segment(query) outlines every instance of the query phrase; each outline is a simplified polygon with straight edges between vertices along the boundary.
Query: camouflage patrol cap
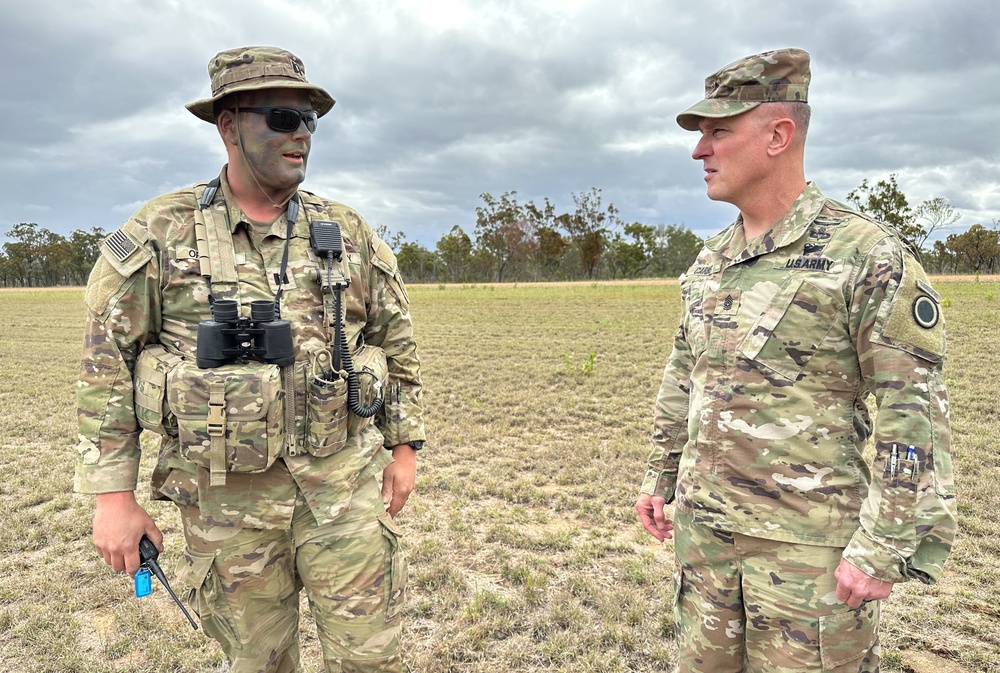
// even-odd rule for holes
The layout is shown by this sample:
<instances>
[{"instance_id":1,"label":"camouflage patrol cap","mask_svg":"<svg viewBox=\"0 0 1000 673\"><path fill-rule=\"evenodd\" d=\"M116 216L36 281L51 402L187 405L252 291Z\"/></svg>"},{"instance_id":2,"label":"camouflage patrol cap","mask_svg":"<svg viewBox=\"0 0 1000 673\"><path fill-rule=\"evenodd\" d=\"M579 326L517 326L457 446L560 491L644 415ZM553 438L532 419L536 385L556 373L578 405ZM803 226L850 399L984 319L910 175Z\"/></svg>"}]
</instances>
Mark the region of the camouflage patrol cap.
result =
<instances>
[{"instance_id":1,"label":"camouflage patrol cap","mask_svg":"<svg viewBox=\"0 0 1000 673\"><path fill-rule=\"evenodd\" d=\"M251 46L222 51L209 62L208 69L211 81L212 97L194 102L186 106L197 118L215 124L213 106L216 101L231 93L276 88L309 90L312 108L322 117L334 106L335 101L324 89L306 81L304 63L293 54L280 48L267 46Z\"/></svg>"},{"instance_id":2,"label":"camouflage patrol cap","mask_svg":"<svg viewBox=\"0 0 1000 673\"><path fill-rule=\"evenodd\" d=\"M722 68L705 79L705 98L677 116L677 122L685 130L697 131L700 118L721 118L738 115L753 109L764 102L807 101L808 86L810 80L809 55L805 50L791 48L765 52L740 59Z\"/></svg>"}]
</instances>

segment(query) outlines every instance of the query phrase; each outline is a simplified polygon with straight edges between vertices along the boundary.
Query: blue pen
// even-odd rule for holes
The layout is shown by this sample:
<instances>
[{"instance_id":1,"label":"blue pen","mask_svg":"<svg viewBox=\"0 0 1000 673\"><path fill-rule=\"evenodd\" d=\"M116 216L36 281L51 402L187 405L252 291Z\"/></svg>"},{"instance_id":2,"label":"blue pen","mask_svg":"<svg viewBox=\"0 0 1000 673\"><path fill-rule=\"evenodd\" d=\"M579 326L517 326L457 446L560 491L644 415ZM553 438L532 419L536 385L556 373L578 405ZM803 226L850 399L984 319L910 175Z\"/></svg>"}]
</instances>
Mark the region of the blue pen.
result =
<instances>
[{"instance_id":1,"label":"blue pen","mask_svg":"<svg viewBox=\"0 0 1000 673\"><path fill-rule=\"evenodd\" d=\"M915 448L912 444L908 447L907 454L907 460L911 460L911 461L916 459L916 455Z\"/></svg>"}]
</instances>

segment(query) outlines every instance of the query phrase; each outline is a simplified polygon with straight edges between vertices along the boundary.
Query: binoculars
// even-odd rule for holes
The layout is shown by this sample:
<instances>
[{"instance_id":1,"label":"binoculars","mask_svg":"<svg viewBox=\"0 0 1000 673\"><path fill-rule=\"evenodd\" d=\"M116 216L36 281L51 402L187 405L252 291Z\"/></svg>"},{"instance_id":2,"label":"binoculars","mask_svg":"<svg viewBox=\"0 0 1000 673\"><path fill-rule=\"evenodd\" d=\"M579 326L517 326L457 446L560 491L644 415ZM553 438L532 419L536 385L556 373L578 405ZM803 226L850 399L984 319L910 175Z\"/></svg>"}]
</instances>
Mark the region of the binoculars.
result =
<instances>
[{"instance_id":1,"label":"binoculars","mask_svg":"<svg viewBox=\"0 0 1000 673\"><path fill-rule=\"evenodd\" d=\"M275 306L273 302L264 300L250 302L250 318L240 317L237 302L233 300L216 300L211 307L212 319L199 322L196 355L197 367L204 369L217 367L236 360L256 359L283 367L294 364L295 356L290 323L275 316Z\"/></svg>"}]
</instances>

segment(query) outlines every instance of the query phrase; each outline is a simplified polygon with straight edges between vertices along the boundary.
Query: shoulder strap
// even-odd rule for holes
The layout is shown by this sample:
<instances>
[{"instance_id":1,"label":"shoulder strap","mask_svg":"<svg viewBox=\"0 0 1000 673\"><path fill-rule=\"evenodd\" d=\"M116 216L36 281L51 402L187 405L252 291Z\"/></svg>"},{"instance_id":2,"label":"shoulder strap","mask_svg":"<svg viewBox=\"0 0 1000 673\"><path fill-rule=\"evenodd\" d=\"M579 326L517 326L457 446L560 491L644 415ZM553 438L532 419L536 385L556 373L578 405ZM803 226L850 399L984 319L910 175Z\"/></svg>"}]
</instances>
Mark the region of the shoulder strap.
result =
<instances>
[{"instance_id":1,"label":"shoulder strap","mask_svg":"<svg viewBox=\"0 0 1000 673\"><path fill-rule=\"evenodd\" d=\"M196 244L198 249L199 261L201 274L209 280L210 288L214 285L227 285L234 290L238 284L234 244L228 219L228 210L224 200L216 198L221 180L217 177L202 189L196 188L195 195L198 200L198 206L195 211Z\"/></svg>"}]
</instances>

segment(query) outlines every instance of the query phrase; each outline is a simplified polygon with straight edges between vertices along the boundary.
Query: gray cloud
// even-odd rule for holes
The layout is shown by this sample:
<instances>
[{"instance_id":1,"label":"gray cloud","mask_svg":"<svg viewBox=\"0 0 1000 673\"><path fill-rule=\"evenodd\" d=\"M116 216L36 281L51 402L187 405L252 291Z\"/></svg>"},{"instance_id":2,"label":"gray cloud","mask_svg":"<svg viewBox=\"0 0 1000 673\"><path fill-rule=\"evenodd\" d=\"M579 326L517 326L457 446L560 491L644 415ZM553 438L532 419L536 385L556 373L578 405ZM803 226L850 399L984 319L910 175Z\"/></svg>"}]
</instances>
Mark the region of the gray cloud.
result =
<instances>
[{"instance_id":1,"label":"gray cloud","mask_svg":"<svg viewBox=\"0 0 1000 673\"><path fill-rule=\"evenodd\" d=\"M249 44L279 44L303 57L310 79L325 86L339 101L317 132L306 188L357 207L366 217L430 246L455 223L472 232L480 193L516 190L522 200L549 198L564 210L572 207L571 195L598 186L627 220L685 224L705 236L733 218L733 207L707 201L698 165L689 158L695 136L676 127L674 115L701 96L704 76L739 56L781 46L801 46L812 53L814 120L807 152L807 172L831 197L842 198L863 179L878 180L894 172L913 204L941 195L964 213L963 226L1000 217L1000 162L995 122L1000 101L1000 45L994 35L1000 11L984 0L945 4L929 0L808 3L789 0L705 3L693 8L660 1L593 0L474 2L468 0L295 3L263 0L64 2L39 7L21 3L4 9L0 46L7 67L0 76L4 125L0 134L0 236L16 222L33 221L61 233L94 226L114 229L146 198L217 174L225 156L214 129L185 112L183 105L208 94L206 61L220 49Z\"/></svg>"}]
</instances>

